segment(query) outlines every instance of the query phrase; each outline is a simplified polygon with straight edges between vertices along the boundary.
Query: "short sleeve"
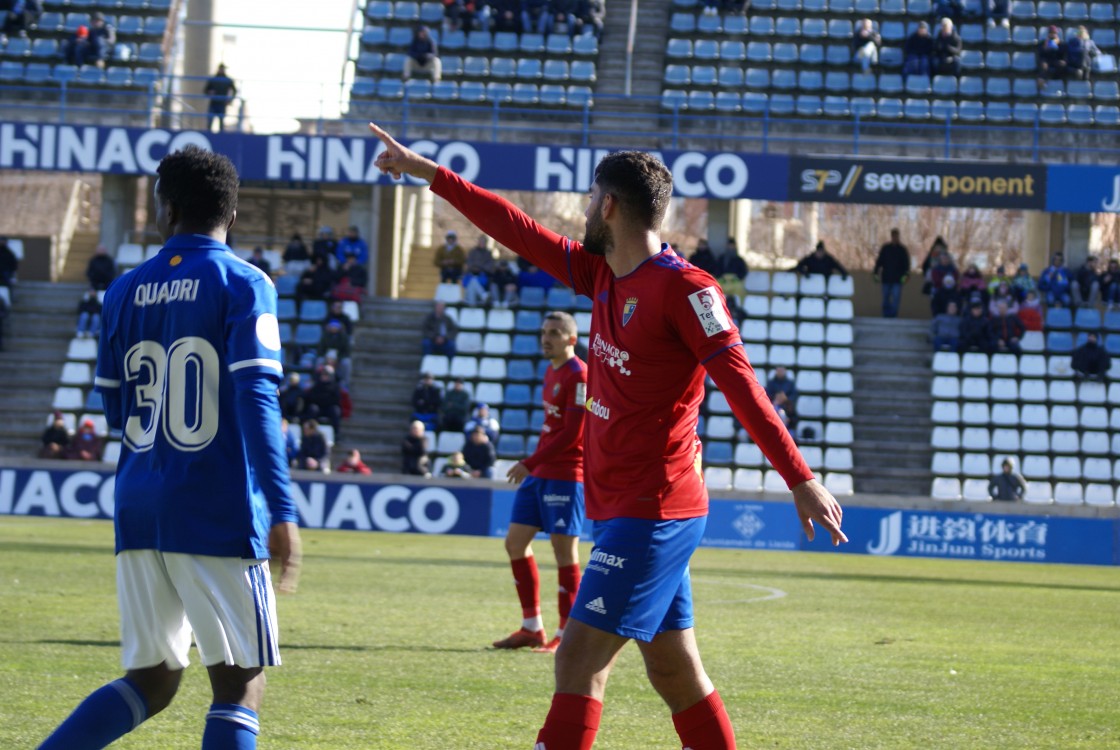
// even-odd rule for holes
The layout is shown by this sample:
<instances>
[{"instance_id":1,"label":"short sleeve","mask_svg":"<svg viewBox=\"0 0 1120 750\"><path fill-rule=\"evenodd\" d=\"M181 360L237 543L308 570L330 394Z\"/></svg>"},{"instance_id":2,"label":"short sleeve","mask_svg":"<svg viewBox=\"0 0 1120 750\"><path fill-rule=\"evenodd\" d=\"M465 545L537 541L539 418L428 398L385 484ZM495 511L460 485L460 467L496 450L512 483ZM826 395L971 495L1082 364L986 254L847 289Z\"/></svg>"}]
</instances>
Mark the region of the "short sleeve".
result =
<instances>
[{"instance_id":1,"label":"short sleeve","mask_svg":"<svg viewBox=\"0 0 1120 750\"><path fill-rule=\"evenodd\" d=\"M244 375L268 375L280 382L283 371L280 355L281 343L276 312L276 290L268 279L262 275L256 278L246 279L243 284L230 287L233 292L227 324L227 359L230 372L236 377Z\"/></svg>"},{"instance_id":2,"label":"short sleeve","mask_svg":"<svg viewBox=\"0 0 1120 750\"><path fill-rule=\"evenodd\" d=\"M739 331L731 315L721 288L708 275L684 271L677 284L672 285L669 299L664 300L669 319L672 320L683 343L691 350L701 364L730 347L741 344Z\"/></svg>"}]
</instances>

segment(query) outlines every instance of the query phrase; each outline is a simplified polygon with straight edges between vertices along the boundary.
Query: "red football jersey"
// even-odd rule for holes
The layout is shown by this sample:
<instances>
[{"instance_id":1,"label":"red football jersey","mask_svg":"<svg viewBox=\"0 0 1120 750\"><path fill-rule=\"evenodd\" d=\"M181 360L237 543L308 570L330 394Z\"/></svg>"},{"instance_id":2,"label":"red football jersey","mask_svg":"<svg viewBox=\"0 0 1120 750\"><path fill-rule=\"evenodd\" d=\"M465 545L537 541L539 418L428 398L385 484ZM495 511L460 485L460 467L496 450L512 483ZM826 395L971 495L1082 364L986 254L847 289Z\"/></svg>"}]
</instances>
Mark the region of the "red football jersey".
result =
<instances>
[{"instance_id":1,"label":"red football jersey","mask_svg":"<svg viewBox=\"0 0 1120 750\"><path fill-rule=\"evenodd\" d=\"M531 470L533 477L583 482L583 434L586 411L586 395L587 367L579 357L573 356L558 369L550 365L546 371L543 383L543 405L545 412L545 418L536 452L522 462Z\"/></svg>"},{"instance_id":2,"label":"red football jersey","mask_svg":"<svg viewBox=\"0 0 1120 750\"><path fill-rule=\"evenodd\" d=\"M705 515L708 499L701 468L701 444L696 432L706 367L728 399L731 408L790 487L813 477L750 367L719 286L712 277L676 255L668 246L623 277L616 277L603 258L584 252L580 244L542 227L510 203L441 167L431 187L487 234L593 301L588 366L585 437L585 499L588 518L599 520L617 517L676 519Z\"/></svg>"}]
</instances>

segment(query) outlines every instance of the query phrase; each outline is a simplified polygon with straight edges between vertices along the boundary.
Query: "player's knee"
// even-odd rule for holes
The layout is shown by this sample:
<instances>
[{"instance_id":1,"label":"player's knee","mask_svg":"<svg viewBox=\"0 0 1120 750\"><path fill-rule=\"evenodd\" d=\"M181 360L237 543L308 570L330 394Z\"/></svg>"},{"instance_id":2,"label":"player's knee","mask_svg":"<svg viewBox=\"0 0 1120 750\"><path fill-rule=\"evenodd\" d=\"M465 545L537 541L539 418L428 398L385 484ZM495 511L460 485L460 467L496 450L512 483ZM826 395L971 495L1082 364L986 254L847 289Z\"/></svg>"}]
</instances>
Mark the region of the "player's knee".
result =
<instances>
[{"instance_id":1,"label":"player's knee","mask_svg":"<svg viewBox=\"0 0 1120 750\"><path fill-rule=\"evenodd\" d=\"M163 664L153 668L136 670L130 670L125 676L139 690L145 699L148 717L153 716L169 706L178 690L182 674L181 670L168 670Z\"/></svg>"},{"instance_id":2,"label":"player's knee","mask_svg":"<svg viewBox=\"0 0 1120 750\"><path fill-rule=\"evenodd\" d=\"M578 537L563 535L551 535L551 543L558 566L563 567L572 565L578 563Z\"/></svg>"},{"instance_id":3,"label":"player's knee","mask_svg":"<svg viewBox=\"0 0 1120 750\"><path fill-rule=\"evenodd\" d=\"M223 665L208 668L215 703L229 703L243 705L253 710L258 710L262 699L266 680L264 670L260 668L245 668Z\"/></svg>"}]
</instances>

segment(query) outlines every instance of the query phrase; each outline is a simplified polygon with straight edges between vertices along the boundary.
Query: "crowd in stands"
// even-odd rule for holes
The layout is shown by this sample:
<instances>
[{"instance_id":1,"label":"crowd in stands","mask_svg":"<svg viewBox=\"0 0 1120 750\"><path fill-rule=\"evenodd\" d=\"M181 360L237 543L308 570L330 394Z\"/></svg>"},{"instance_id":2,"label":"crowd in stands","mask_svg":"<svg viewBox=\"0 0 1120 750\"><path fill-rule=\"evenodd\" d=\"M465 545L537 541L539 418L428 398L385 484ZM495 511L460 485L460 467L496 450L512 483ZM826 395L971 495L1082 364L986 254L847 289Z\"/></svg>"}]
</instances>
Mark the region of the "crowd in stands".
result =
<instances>
[{"instance_id":1,"label":"crowd in stands","mask_svg":"<svg viewBox=\"0 0 1120 750\"><path fill-rule=\"evenodd\" d=\"M101 461L106 441L96 433L96 426L92 419L84 419L72 436L66 425L64 414L60 411L54 411L51 423L44 431L41 437L41 447L38 454L40 458L86 461Z\"/></svg>"},{"instance_id":2,"label":"crowd in stands","mask_svg":"<svg viewBox=\"0 0 1120 750\"><path fill-rule=\"evenodd\" d=\"M591 34L601 38L605 14L604 0L444 0L445 16L444 25L447 30L481 30L497 32L536 33L546 36L555 33L572 37L584 34Z\"/></svg>"}]
</instances>

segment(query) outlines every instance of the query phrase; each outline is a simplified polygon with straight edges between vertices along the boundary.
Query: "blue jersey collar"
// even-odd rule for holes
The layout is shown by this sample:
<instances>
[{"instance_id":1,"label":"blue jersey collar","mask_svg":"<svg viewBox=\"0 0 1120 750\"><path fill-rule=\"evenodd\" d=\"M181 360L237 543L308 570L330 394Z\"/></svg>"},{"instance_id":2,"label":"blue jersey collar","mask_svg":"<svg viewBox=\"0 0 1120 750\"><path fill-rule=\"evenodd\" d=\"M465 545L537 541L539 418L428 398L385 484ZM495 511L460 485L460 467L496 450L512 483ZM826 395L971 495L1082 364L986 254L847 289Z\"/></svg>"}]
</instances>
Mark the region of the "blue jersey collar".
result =
<instances>
[{"instance_id":1,"label":"blue jersey collar","mask_svg":"<svg viewBox=\"0 0 1120 750\"><path fill-rule=\"evenodd\" d=\"M208 235L192 234L177 234L168 239L163 249L182 250L221 250L230 251L229 245L218 241Z\"/></svg>"}]
</instances>

